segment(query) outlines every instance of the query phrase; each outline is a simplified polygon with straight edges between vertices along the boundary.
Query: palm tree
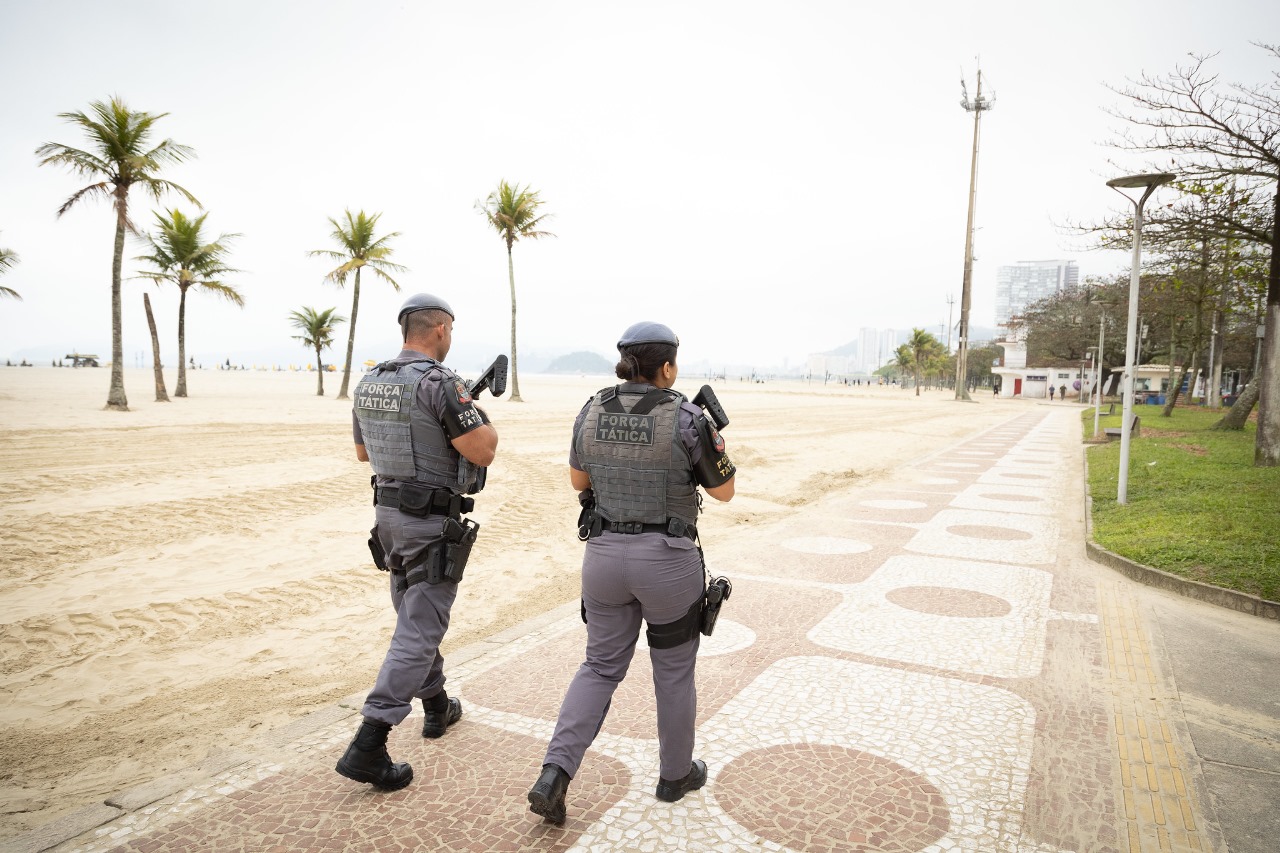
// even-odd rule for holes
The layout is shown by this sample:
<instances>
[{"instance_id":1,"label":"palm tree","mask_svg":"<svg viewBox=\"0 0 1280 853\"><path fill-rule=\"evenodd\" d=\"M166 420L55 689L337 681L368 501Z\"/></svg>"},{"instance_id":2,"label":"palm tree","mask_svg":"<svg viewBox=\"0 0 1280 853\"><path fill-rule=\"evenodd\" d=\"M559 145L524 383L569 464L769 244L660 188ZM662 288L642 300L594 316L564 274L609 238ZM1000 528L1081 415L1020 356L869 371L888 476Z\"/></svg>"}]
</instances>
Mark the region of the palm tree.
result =
<instances>
[{"instance_id":1,"label":"palm tree","mask_svg":"<svg viewBox=\"0 0 1280 853\"><path fill-rule=\"evenodd\" d=\"M536 213L542 204L539 192L501 180L496 191L491 193L483 203L477 201L476 206L505 243L507 248L511 306L511 343L510 366L511 390L510 401L522 402L518 385L516 330L516 319L517 313L512 254L513 244L522 239L534 239L556 235L536 230L537 226L552 215Z\"/></svg>"},{"instance_id":2,"label":"palm tree","mask_svg":"<svg viewBox=\"0 0 1280 853\"><path fill-rule=\"evenodd\" d=\"M185 339L185 305L188 291L193 287L217 295L238 306L243 306L244 300L235 288L219 280L221 276L239 271L228 267L224 261L231 241L241 235L235 234L221 234L216 241L206 243L201 229L208 213L192 219L177 210L169 210L166 215L156 212L155 217L159 231L156 237L146 232L142 236L152 250L152 254L139 256L135 260L149 262L155 270L144 271L135 277L149 279L158 284L174 283L180 291L178 322L178 378L174 397L187 397Z\"/></svg>"},{"instance_id":3,"label":"palm tree","mask_svg":"<svg viewBox=\"0 0 1280 853\"><path fill-rule=\"evenodd\" d=\"M293 339L302 341L304 345L315 348L317 360L318 385L317 396L323 396L323 376L324 368L321 352L333 344L334 327L346 321L345 317L334 314L336 307L317 313L314 309L304 306L301 311L294 311L289 314L291 325L303 332L303 335L293 335Z\"/></svg>"},{"instance_id":4,"label":"palm tree","mask_svg":"<svg viewBox=\"0 0 1280 853\"><path fill-rule=\"evenodd\" d=\"M173 182L159 178L156 174L164 165L183 161L195 154L192 149L167 139L148 149L154 123L168 115L133 111L116 95L108 102L97 101L90 104L90 115L80 111L58 114L61 118L79 127L89 139L89 151L57 143L46 143L36 150L41 165L64 165L78 175L97 179L70 196L58 211L59 218L84 197L110 197L117 217L112 272L112 360L111 383L106 408L127 412L128 406L124 389L121 300L121 276L125 230L136 231L128 217L128 192L136 185L158 199L167 191L177 191L193 204L201 205L191 193Z\"/></svg>"},{"instance_id":5,"label":"palm tree","mask_svg":"<svg viewBox=\"0 0 1280 853\"><path fill-rule=\"evenodd\" d=\"M16 265L20 260L19 256L13 251L8 249L0 248L0 274L3 274ZM6 296L21 300L22 298L18 292L12 289L0 285L0 296Z\"/></svg>"},{"instance_id":6,"label":"palm tree","mask_svg":"<svg viewBox=\"0 0 1280 853\"><path fill-rule=\"evenodd\" d=\"M895 359L893 364L898 370L899 375L904 377L914 372L914 357L908 345L903 343L895 350Z\"/></svg>"},{"instance_id":7,"label":"palm tree","mask_svg":"<svg viewBox=\"0 0 1280 853\"><path fill-rule=\"evenodd\" d=\"M919 328L914 328L910 339L906 345L911 354L916 387L916 396L920 395L921 376L929 362L941 354L942 346L933 335Z\"/></svg>"},{"instance_id":8,"label":"palm tree","mask_svg":"<svg viewBox=\"0 0 1280 853\"><path fill-rule=\"evenodd\" d=\"M354 272L353 304L349 328L349 336L341 386L336 399L348 399L348 389L358 313L361 270L366 266L388 283L398 292L401 287L387 272L404 272L408 269L387 260L394 250L388 245L391 239L401 235L397 231L375 238L374 229L381 213L367 216L362 209L355 217L346 209L345 225L332 218L328 220L333 226L332 238L342 246L342 251L330 250L311 250L308 255L327 257L341 262L339 266L328 274L325 279L343 287L348 275Z\"/></svg>"}]
</instances>

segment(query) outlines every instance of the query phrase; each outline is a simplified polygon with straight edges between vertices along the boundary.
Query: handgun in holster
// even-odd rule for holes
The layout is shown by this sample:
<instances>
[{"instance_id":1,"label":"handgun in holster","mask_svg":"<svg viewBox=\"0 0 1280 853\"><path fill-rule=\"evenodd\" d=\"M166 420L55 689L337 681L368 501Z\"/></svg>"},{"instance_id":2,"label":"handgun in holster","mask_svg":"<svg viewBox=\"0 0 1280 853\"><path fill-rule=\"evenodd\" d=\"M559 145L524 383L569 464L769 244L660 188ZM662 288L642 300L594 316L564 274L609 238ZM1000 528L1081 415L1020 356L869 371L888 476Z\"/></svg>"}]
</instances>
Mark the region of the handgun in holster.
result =
<instances>
[{"instance_id":1,"label":"handgun in holster","mask_svg":"<svg viewBox=\"0 0 1280 853\"><path fill-rule=\"evenodd\" d=\"M581 542L599 536L602 530L602 519L596 511L596 505L593 489L586 489L579 493L579 501L581 509L578 521L578 537Z\"/></svg>"},{"instance_id":2,"label":"handgun in holster","mask_svg":"<svg viewBox=\"0 0 1280 853\"><path fill-rule=\"evenodd\" d=\"M727 577L720 576L711 580L706 590L701 617L700 630L703 635L711 636L714 630L722 604L729 599L732 591L732 585Z\"/></svg>"},{"instance_id":3,"label":"handgun in holster","mask_svg":"<svg viewBox=\"0 0 1280 853\"><path fill-rule=\"evenodd\" d=\"M443 560L442 573L445 578L456 583L462 580L473 545L476 540L480 524L470 519L456 520L448 517L445 521L443 540Z\"/></svg>"}]
</instances>

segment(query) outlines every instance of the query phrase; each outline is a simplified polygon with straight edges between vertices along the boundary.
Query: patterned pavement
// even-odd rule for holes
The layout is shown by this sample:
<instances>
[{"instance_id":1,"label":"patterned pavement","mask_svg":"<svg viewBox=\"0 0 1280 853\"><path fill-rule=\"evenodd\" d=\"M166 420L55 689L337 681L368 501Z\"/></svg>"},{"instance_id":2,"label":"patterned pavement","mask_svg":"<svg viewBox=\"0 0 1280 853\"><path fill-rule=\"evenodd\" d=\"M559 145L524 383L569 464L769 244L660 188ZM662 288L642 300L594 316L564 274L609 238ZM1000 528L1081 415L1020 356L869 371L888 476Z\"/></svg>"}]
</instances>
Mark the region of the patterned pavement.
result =
<instances>
[{"instance_id":1,"label":"patterned pavement","mask_svg":"<svg viewBox=\"0 0 1280 853\"><path fill-rule=\"evenodd\" d=\"M1077 412L1037 408L900 471L891 483L835 493L708 550L709 569L732 577L735 589L700 657L697 755L711 768L708 786L672 805L655 800L658 761L648 655L639 651L599 737L569 789L566 827L546 825L526 810L525 793L534 780L564 691L581 658L584 630L572 606L449 668L451 694L462 697L466 716L440 741L423 741L413 716L391 734L390 754L416 769L412 785L389 795L341 778L331 769L354 731L356 706L263 759L249 759L59 845L57 851L262 850L843 851L949 851L1054 853L1221 850L1216 830L1206 827L1182 744L1190 743L1158 690L1159 673L1126 583L1085 561L1079 442Z\"/></svg>"}]
</instances>

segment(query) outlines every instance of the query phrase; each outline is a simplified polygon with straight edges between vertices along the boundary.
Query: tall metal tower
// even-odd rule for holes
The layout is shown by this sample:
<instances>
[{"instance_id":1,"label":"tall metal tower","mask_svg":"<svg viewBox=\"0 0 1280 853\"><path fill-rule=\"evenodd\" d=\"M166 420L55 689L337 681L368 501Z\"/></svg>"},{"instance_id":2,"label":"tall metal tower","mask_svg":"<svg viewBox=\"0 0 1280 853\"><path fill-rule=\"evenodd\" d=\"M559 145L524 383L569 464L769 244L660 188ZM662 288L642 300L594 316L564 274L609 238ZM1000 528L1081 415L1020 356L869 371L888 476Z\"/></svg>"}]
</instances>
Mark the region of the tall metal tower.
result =
<instances>
[{"instance_id":1,"label":"tall metal tower","mask_svg":"<svg viewBox=\"0 0 1280 853\"><path fill-rule=\"evenodd\" d=\"M974 114L974 127L964 264L955 389L955 400L971 401L967 386L967 361L969 338L969 320L973 258L973 242L980 121L982 112L992 109L995 103L994 96L984 98L982 92L982 75L980 68L977 73L977 92L973 100L969 98L963 76L961 80L962 92L961 105L965 110Z\"/></svg>"}]
</instances>

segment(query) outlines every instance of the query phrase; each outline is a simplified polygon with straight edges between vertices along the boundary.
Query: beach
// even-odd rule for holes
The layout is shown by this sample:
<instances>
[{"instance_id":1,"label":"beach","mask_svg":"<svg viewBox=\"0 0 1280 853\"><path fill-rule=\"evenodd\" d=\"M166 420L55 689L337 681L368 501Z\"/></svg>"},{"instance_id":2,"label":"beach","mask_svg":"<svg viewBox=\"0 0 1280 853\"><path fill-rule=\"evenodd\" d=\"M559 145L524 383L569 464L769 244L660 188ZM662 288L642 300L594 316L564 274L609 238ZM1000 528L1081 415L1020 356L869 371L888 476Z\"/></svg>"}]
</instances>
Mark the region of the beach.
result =
<instances>
[{"instance_id":1,"label":"beach","mask_svg":"<svg viewBox=\"0 0 1280 853\"><path fill-rule=\"evenodd\" d=\"M0 717L6 734L0 747L0 839L39 825L128 787L183 768L373 685L394 621L385 576L373 567L365 542L373 521L368 468L352 451L350 403L333 399L342 375L325 374L326 397L315 396L315 373L199 370L188 373L189 398L157 403L150 369L125 370L131 412L105 411L108 369L0 368L0 511L4 520L0 560ZM757 523L887 479L895 468L1026 411L1034 403L977 396L974 404L955 403L952 392L782 381L756 385L731 378L714 386L732 422L723 433L739 470L736 497L730 505L708 500L699 530L712 565L718 543L761 535ZM577 598L581 546L575 536L578 501L568 483L567 457L572 419L592 391L616 381L609 377L520 375L523 403L483 398L501 439L474 517L482 526L442 650L449 653ZM682 376L676 387L692 397L704 379ZM171 394L177 377L165 372Z\"/></svg>"}]
</instances>

